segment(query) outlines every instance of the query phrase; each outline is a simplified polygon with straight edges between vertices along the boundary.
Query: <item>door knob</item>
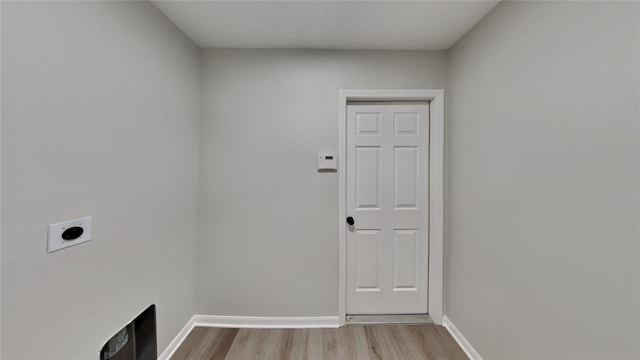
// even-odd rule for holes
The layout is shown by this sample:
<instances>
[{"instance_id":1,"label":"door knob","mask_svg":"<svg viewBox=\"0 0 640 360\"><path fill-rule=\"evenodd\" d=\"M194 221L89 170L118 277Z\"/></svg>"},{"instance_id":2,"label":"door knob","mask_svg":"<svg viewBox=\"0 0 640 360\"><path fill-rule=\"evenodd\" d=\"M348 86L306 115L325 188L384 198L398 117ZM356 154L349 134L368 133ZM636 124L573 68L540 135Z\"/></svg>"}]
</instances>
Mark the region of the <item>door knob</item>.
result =
<instances>
[{"instance_id":1,"label":"door knob","mask_svg":"<svg viewBox=\"0 0 640 360\"><path fill-rule=\"evenodd\" d=\"M353 217L349 216L346 220L347 224L351 226L352 224L353 226L355 222L353 218Z\"/></svg>"}]
</instances>

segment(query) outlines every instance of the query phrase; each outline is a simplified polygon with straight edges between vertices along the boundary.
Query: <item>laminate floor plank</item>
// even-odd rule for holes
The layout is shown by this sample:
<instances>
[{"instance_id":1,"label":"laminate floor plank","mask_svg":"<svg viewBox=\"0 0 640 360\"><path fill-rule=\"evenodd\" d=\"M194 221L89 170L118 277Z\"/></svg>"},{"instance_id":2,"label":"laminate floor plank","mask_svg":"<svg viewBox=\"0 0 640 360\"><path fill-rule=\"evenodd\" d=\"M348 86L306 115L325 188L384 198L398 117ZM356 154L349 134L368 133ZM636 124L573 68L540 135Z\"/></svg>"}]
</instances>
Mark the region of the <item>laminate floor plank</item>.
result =
<instances>
[{"instance_id":1,"label":"laminate floor plank","mask_svg":"<svg viewBox=\"0 0 640 360\"><path fill-rule=\"evenodd\" d=\"M380 359L384 360L455 359L469 359L444 327L431 324L426 325L350 325L335 329L228 329L195 327L170 360L203 360L207 359L246 360L260 359L271 360L359 360Z\"/></svg>"},{"instance_id":2,"label":"laminate floor plank","mask_svg":"<svg viewBox=\"0 0 640 360\"><path fill-rule=\"evenodd\" d=\"M403 357L403 350L400 344L397 342L398 338L394 335L399 332L402 326L399 326L390 331L389 325L384 325L382 326L367 326L365 329L366 337L369 343L370 348L375 356L374 359L401 359L407 357ZM415 359L418 354L412 354Z\"/></svg>"},{"instance_id":3,"label":"laminate floor plank","mask_svg":"<svg viewBox=\"0 0 640 360\"><path fill-rule=\"evenodd\" d=\"M302 346L306 347L306 357L300 359L315 360L322 360L324 355L324 331L329 329L307 329L307 336L305 344Z\"/></svg>"},{"instance_id":4,"label":"laminate floor plank","mask_svg":"<svg viewBox=\"0 0 640 360\"><path fill-rule=\"evenodd\" d=\"M228 351L235 339L238 329L215 328L195 327L187 337L183 343L173 355L171 360L185 360L189 359L210 360L224 360Z\"/></svg>"},{"instance_id":5,"label":"laminate floor plank","mask_svg":"<svg viewBox=\"0 0 640 360\"><path fill-rule=\"evenodd\" d=\"M406 341L412 344L417 350L421 358L430 359L440 359L444 358L442 354L435 349L442 344L436 343L439 346L434 346L435 340L431 339L433 335L428 335L425 333L429 332L430 328L416 327L403 327L397 330L403 332L402 336L404 336Z\"/></svg>"},{"instance_id":6,"label":"laminate floor plank","mask_svg":"<svg viewBox=\"0 0 640 360\"><path fill-rule=\"evenodd\" d=\"M299 359L318 360L343 359L359 359L367 358L368 345L362 327L345 326L337 329L307 329L306 344L305 356L298 357Z\"/></svg>"},{"instance_id":7,"label":"laminate floor plank","mask_svg":"<svg viewBox=\"0 0 640 360\"><path fill-rule=\"evenodd\" d=\"M433 356L427 352L424 351L425 344L429 344L430 342L428 337L419 338L413 334L419 334L423 332L425 328L418 326L401 326L397 327L388 326L386 328L388 335L396 345L397 344L399 349L398 358L409 358L413 357L421 359L433 359L438 357Z\"/></svg>"},{"instance_id":8,"label":"laminate floor plank","mask_svg":"<svg viewBox=\"0 0 640 360\"><path fill-rule=\"evenodd\" d=\"M425 327L421 333L422 339L422 343L426 346L427 344L434 354L434 358L447 359L468 359L468 357L445 328L440 326ZM424 340L429 339L429 342Z\"/></svg>"},{"instance_id":9,"label":"laminate floor plank","mask_svg":"<svg viewBox=\"0 0 640 360\"><path fill-rule=\"evenodd\" d=\"M300 360L311 359L308 349L309 337L309 329L291 329L293 330L288 330L289 336L285 337L283 343L280 348L282 351L282 359L287 360Z\"/></svg>"},{"instance_id":10,"label":"laminate floor plank","mask_svg":"<svg viewBox=\"0 0 640 360\"><path fill-rule=\"evenodd\" d=\"M277 342L282 332L287 330L277 329L240 329L227 355L226 359L260 359L271 360L276 359L275 354L277 347Z\"/></svg>"},{"instance_id":11,"label":"laminate floor plank","mask_svg":"<svg viewBox=\"0 0 640 360\"><path fill-rule=\"evenodd\" d=\"M374 354L370 348L366 333L366 326L356 325L351 326L347 326L337 329L336 335L339 339L338 343L337 352L338 359L370 359L374 358ZM331 329L326 329L330 331Z\"/></svg>"}]
</instances>

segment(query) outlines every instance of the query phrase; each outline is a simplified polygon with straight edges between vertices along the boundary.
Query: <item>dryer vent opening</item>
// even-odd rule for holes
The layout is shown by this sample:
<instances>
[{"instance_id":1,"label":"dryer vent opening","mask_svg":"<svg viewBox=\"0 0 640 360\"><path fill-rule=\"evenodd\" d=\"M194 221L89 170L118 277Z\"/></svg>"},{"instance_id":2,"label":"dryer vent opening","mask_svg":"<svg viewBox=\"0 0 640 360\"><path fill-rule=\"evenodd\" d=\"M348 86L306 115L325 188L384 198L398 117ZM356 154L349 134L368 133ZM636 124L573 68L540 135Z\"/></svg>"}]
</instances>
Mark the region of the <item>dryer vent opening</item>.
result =
<instances>
[{"instance_id":1,"label":"dryer vent opening","mask_svg":"<svg viewBox=\"0 0 640 360\"><path fill-rule=\"evenodd\" d=\"M107 341L100 352L100 360L157 360L156 314L156 310L155 305L151 305L131 322L127 324Z\"/></svg>"}]
</instances>

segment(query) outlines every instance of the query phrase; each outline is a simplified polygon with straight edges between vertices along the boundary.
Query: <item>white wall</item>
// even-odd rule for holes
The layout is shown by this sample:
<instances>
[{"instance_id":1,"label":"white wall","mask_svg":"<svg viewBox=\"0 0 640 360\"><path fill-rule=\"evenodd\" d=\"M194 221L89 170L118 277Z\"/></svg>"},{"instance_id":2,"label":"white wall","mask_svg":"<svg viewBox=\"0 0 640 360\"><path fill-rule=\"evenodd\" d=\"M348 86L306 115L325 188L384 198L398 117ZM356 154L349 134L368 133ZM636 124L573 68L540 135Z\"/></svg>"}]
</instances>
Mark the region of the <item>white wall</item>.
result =
<instances>
[{"instance_id":1,"label":"white wall","mask_svg":"<svg viewBox=\"0 0 640 360\"><path fill-rule=\"evenodd\" d=\"M446 79L446 56L444 52L421 52L274 50L205 50L203 54L203 117L200 141L200 174L199 237L197 247L197 309L199 314L271 316L336 316L338 311L338 173L318 173L316 155L319 150L338 150L339 89L365 88L444 88Z\"/></svg>"},{"instance_id":2,"label":"white wall","mask_svg":"<svg viewBox=\"0 0 640 360\"><path fill-rule=\"evenodd\" d=\"M192 316L195 307L194 272L197 184L197 138L199 110L199 50L149 2L2 2L2 359L96 359L103 342L150 304L156 303L160 352ZM46 255L47 224L92 214L94 220L93 241Z\"/></svg>"},{"instance_id":3,"label":"white wall","mask_svg":"<svg viewBox=\"0 0 640 360\"><path fill-rule=\"evenodd\" d=\"M451 90L448 94L446 224L446 313L484 358L638 358L640 345L638 220L639 180L639 43L638 2L502 2L450 51Z\"/></svg>"}]
</instances>

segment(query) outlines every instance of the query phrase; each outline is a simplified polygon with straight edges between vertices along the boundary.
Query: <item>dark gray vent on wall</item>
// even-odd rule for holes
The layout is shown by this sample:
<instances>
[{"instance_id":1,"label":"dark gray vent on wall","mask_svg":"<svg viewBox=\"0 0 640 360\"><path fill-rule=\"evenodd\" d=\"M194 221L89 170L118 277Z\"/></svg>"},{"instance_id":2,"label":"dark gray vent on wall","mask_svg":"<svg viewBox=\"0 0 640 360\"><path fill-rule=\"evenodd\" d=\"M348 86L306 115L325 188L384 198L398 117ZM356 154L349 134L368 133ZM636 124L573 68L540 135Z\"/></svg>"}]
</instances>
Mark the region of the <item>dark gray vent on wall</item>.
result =
<instances>
[{"instance_id":1,"label":"dark gray vent on wall","mask_svg":"<svg viewBox=\"0 0 640 360\"><path fill-rule=\"evenodd\" d=\"M100 353L100 360L157 360L156 315L155 305L151 305L130 323L126 325L111 338L103 347Z\"/></svg>"}]
</instances>

